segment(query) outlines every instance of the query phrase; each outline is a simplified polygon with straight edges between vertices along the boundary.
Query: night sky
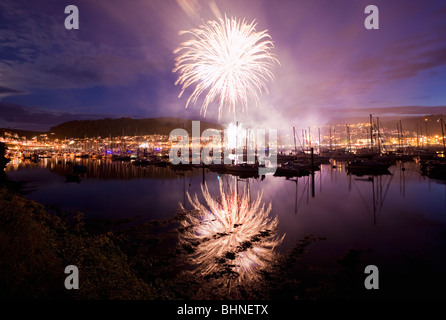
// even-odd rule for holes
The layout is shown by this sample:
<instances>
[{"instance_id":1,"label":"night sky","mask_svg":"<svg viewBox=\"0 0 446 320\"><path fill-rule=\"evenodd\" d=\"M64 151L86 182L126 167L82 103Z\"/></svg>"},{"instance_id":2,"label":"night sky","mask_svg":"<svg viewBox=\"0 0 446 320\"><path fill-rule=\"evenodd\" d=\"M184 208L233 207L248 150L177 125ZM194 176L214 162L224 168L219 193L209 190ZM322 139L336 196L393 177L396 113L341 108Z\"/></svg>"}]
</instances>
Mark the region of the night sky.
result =
<instances>
[{"instance_id":1,"label":"night sky","mask_svg":"<svg viewBox=\"0 0 446 320\"><path fill-rule=\"evenodd\" d=\"M205 119L199 116L200 104L185 109L186 97L178 98L181 87L174 85L177 75L172 71L175 61L173 51L186 38L177 32L195 27L208 20L222 16L246 18L249 22L256 19L258 32L267 29L274 42L273 52L281 63L272 70L276 79L268 84L269 94L262 95L260 107L251 106L247 115L238 116L236 120L261 126L278 127L317 125L332 119L350 116L363 116L366 122L370 112L380 116L393 115L409 115L446 112L446 0L366 0L290 0L214 0L113 0L65 1L61 0L11 1L0 0L0 126L21 129L47 130L51 126L67 120L126 116L142 118L164 116L185 117L198 120L216 120L217 105L211 105ZM72 4L79 8L80 30L68 30L64 28L65 7ZM379 8L379 30L368 30L364 27L365 7L371 3ZM231 116L222 118L222 122L234 120Z\"/></svg>"}]
</instances>

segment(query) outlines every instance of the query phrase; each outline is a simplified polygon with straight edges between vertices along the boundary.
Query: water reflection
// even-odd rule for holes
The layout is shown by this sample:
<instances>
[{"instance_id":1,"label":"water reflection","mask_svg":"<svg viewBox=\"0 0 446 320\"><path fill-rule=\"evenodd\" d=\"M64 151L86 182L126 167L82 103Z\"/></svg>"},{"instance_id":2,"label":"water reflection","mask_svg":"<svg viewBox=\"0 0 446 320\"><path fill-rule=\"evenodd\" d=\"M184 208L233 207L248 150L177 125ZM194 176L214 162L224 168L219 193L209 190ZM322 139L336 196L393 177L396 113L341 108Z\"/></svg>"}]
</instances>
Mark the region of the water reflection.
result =
<instances>
[{"instance_id":1,"label":"water reflection","mask_svg":"<svg viewBox=\"0 0 446 320\"><path fill-rule=\"evenodd\" d=\"M352 185L353 185L364 204L365 209L371 214L373 215L373 223L376 224L383 207L385 200L387 196L390 184L393 178L393 175L390 175L390 177L381 175L372 175L365 178L360 178L356 177L352 180L350 177L350 189ZM370 192L372 196L372 200L371 203L368 202L358 186L358 183L370 183Z\"/></svg>"},{"instance_id":2,"label":"water reflection","mask_svg":"<svg viewBox=\"0 0 446 320\"><path fill-rule=\"evenodd\" d=\"M334 160L331 164L321 165L321 170L316 172L314 177L306 176L290 179L283 177L268 176L264 179L245 179L253 195L263 191L263 202L272 204L271 214L279 218L278 229L287 236L277 250L286 250L292 247L296 239L303 234L316 234L330 238L332 244L339 244L339 251L351 243L370 246L370 239L377 239L388 249L389 237L393 240L394 232L401 232L407 241L420 243L432 237L432 233L423 233L419 226L435 222L432 227L443 233L446 219L446 183L420 175L419 164L412 162L400 163L389 167L390 175L348 175L344 162ZM30 181L25 186L33 192L28 197L39 202L59 205L66 210L83 211L87 217L118 218L144 215L153 219L164 219L174 216L181 201L186 209L193 209L185 194L197 194L201 203L207 205L200 186L205 182L211 194L220 196L219 181L228 179L234 190L233 176L226 174L220 175L205 168L195 168L191 170L175 171L170 167L138 167L129 162L87 159L74 160L73 164L87 165L87 172L83 174L81 183L65 183L64 174L70 170L70 164L60 164L53 159L43 159L34 164L28 161L9 164L6 170L8 178L14 181ZM372 245L377 246L377 241Z\"/></svg>"},{"instance_id":3,"label":"water reflection","mask_svg":"<svg viewBox=\"0 0 446 320\"><path fill-rule=\"evenodd\" d=\"M199 274L207 278L214 278L230 286L234 282L247 281L256 279L261 271L275 258L274 248L281 244L285 236L277 235L278 217L270 218L272 206L270 202L266 207L262 199L262 193L258 193L257 198L251 202L249 184L244 190L240 190L237 179L225 184L222 178L219 182L219 196L215 197L210 193L206 184L202 185L203 205L196 194L192 197L187 193L188 199L194 210L186 211L181 203L180 207L185 213L185 217L182 221L183 232L180 238L180 245L189 252L190 262L195 266L194 273Z\"/></svg>"},{"instance_id":4,"label":"water reflection","mask_svg":"<svg viewBox=\"0 0 446 320\"><path fill-rule=\"evenodd\" d=\"M170 167L137 167L128 162L85 159L74 160L71 165L45 158L36 163L26 162L9 165L5 170L12 181L30 181L25 185L34 189L27 197L39 202L60 205L64 210L83 211L86 217L107 219L137 217L149 220L164 220L176 216L179 201L186 210L181 243L184 247L198 277L212 278L216 281L203 281L211 285L232 284L256 278L262 268L266 267L274 257L293 249L297 241L305 235L315 235L327 239L315 244L305 256L305 264L330 268L331 263L351 248L367 251L367 264L374 264L394 275L411 272L406 265L406 257L422 260L429 268L432 275L441 275L446 264L446 183L421 175L419 166L416 162L398 163L389 167L390 175L348 175L345 162L334 161L324 165L315 174L291 179L284 177L267 176L263 179L246 179L242 184L231 175L217 173L205 168L195 168L191 170L175 171ZM82 183L65 183L64 175L74 164L85 165L88 171L82 174ZM176 246L176 241L160 243L160 250L167 251L169 245ZM251 195L261 194L260 201L254 196L250 200Z\"/></svg>"},{"instance_id":5,"label":"water reflection","mask_svg":"<svg viewBox=\"0 0 446 320\"><path fill-rule=\"evenodd\" d=\"M145 166L138 166L129 161L115 161L108 159L92 159L55 157L53 158L46 158L36 162L29 160L25 160L15 159L7 168L6 172L11 172L23 169L32 168L36 168L47 169L51 171L67 177L67 182L71 177L74 181L78 182L75 176L80 177L79 181L85 180L89 178L106 179L111 179L129 180L135 178L144 178L167 179L177 178L179 175L183 175L187 170L187 175L198 174L189 168L165 167L155 165Z\"/></svg>"}]
</instances>

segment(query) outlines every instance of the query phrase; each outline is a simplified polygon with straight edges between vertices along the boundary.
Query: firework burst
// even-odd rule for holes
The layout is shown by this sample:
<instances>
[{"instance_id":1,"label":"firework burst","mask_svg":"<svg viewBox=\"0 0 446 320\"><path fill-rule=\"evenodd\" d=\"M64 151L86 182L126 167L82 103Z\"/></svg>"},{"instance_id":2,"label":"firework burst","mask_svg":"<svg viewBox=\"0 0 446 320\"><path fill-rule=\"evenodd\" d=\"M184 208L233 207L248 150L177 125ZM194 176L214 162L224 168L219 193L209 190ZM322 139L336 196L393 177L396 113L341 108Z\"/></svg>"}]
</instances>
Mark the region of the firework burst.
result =
<instances>
[{"instance_id":1,"label":"firework burst","mask_svg":"<svg viewBox=\"0 0 446 320\"><path fill-rule=\"evenodd\" d=\"M230 19L226 17L217 21L209 21L198 28L187 31L180 31L180 34L187 34L192 35L192 39L181 43L174 53L178 54L173 72L178 72L179 76L175 84L181 84L182 88L179 97L181 97L187 88L194 86L193 91L187 100L186 107L192 102L196 103L200 95L206 92L200 112L204 117L210 102L218 101L218 119L221 119L222 109L226 106L235 115L237 107L241 107L243 112L247 111L249 100L253 99L258 106L259 102L259 95L264 91L268 92L266 84L269 80L273 80L272 67L277 60L270 52L274 45L266 30L257 33L255 20L249 24L242 20Z\"/></svg>"},{"instance_id":2,"label":"firework burst","mask_svg":"<svg viewBox=\"0 0 446 320\"><path fill-rule=\"evenodd\" d=\"M282 242L284 235L280 237L276 235L278 221L277 217L269 219L269 214L271 210L271 202L266 208L262 201L262 194L258 195L256 200L251 202L248 192L238 196L234 189L224 193L222 181L220 184L220 200L216 200L210 193L206 185L202 186L202 192L207 206L201 204L196 194L193 198L187 193L189 201L194 208L181 223L185 231L181 238L181 245L193 245L195 248L190 261L198 267L194 270L204 276L209 276L226 281L234 278L238 281L255 279L258 275L258 271L265 268L275 257L274 248ZM181 210L185 208L180 204Z\"/></svg>"}]
</instances>

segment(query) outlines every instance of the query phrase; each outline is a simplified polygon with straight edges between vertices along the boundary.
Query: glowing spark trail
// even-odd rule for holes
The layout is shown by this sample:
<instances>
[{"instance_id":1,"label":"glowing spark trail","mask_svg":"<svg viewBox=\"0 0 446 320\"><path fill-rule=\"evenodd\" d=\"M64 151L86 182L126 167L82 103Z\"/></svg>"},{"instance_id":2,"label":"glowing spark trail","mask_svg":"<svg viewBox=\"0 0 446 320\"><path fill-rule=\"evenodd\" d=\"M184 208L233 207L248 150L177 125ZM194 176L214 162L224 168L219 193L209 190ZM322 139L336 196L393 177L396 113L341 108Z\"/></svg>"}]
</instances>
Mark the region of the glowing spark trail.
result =
<instances>
[{"instance_id":1,"label":"glowing spark trail","mask_svg":"<svg viewBox=\"0 0 446 320\"><path fill-rule=\"evenodd\" d=\"M183 245L191 245L195 247L194 252L190 255L191 261L198 266L195 271L205 276L210 276L227 282L232 278L238 281L255 279L258 275L258 271L263 269L275 258L274 248L281 243L285 235L281 237L276 235L278 221L277 217L272 219L268 217L271 210L271 202L266 209L261 200L263 195L259 194L256 200L251 203L248 192L237 196L236 190L229 190L226 194L223 189L223 184L220 180L220 200L216 200L209 192L207 186L202 186L202 191L207 207L199 202L197 195L192 199L188 193L188 198L194 209L188 213L182 223L185 231L181 239ZM180 204L181 210L185 208Z\"/></svg>"},{"instance_id":2,"label":"glowing spark trail","mask_svg":"<svg viewBox=\"0 0 446 320\"><path fill-rule=\"evenodd\" d=\"M187 101L186 109L190 102L196 103L200 95L207 91L200 112L204 117L210 103L217 99L219 106L217 119L221 118L222 108L226 105L235 116L236 106L241 105L243 113L247 110L250 97L259 105L259 96L264 89L268 93L266 82L274 79L271 69L275 62L279 62L269 51L274 47L270 36L266 30L259 32L255 30L256 25L254 21L248 24L243 20L230 19L226 17L217 21L210 21L196 29L188 31L180 31L180 34L192 34L193 39L182 42L173 54L178 54L173 72L177 72L180 74L175 84L182 84L182 89L178 97L181 97L187 88L195 85L194 89Z\"/></svg>"}]
</instances>

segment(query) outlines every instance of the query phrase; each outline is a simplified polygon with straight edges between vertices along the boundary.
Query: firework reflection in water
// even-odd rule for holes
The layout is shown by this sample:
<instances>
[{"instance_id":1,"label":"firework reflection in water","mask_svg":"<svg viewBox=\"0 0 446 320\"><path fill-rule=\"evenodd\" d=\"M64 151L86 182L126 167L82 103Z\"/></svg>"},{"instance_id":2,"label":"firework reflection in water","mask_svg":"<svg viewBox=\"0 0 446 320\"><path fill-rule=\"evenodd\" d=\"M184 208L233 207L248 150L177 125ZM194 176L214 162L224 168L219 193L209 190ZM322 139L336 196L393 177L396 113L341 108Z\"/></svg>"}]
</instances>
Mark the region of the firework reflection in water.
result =
<instances>
[{"instance_id":1,"label":"firework reflection in water","mask_svg":"<svg viewBox=\"0 0 446 320\"><path fill-rule=\"evenodd\" d=\"M181 246L190 248L190 262L196 266L194 272L210 278L221 279L229 285L232 279L239 281L253 280L259 275L259 271L267 267L269 263L275 259L274 248L282 242L285 235L280 237L277 234L278 217L270 218L271 202L266 208L262 201L262 194L258 194L257 199L251 203L249 191L238 195L236 188L229 188L225 193L222 180L220 180L220 196L217 200L210 194L207 185L202 185L202 192L207 206L200 203L196 194L192 199L188 192L187 196L194 210L186 211L180 203L180 209L187 213L182 222L184 232L180 239Z\"/></svg>"},{"instance_id":2,"label":"firework reflection in water","mask_svg":"<svg viewBox=\"0 0 446 320\"><path fill-rule=\"evenodd\" d=\"M173 72L178 72L179 76L175 84L182 84L182 89L179 95L180 98L188 87L195 86L186 103L186 109L190 102L196 103L201 94L207 91L200 111L205 117L208 106L212 101L217 100L219 105L218 114L220 120L223 106L227 106L235 116L236 106L241 106L246 111L249 98L254 99L255 103L259 106L259 96L263 90L268 91L266 84L267 80L273 80L271 69L274 64L279 62L269 51L274 47L270 36L266 30L257 33L255 20L249 24L244 21L226 17L222 19L209 21L198 28L187 31L180 31L180 35L185 34L192 35L192 39L182 42L173 54L178 54Z\"/></svg>"}]
</instances>

